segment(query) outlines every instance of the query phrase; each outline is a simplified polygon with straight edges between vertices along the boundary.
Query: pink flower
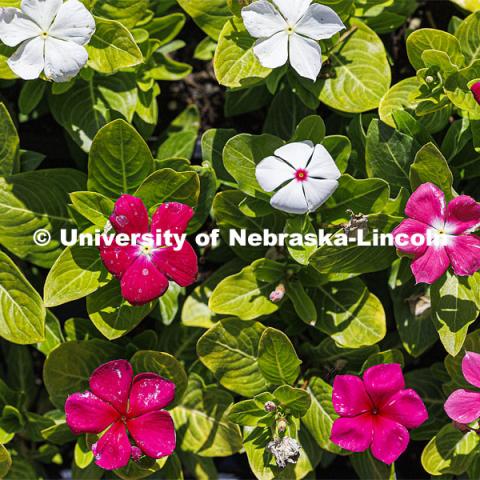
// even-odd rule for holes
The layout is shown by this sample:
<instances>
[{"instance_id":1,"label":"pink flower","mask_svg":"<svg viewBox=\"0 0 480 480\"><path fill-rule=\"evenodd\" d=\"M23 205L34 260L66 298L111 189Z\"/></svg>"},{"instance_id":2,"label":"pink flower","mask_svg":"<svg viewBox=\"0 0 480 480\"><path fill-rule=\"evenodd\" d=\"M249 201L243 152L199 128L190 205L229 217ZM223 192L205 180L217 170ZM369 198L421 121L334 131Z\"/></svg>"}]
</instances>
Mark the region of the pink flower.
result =
<instances>
[{"instance_id":1,"label":"pink flower","mask_svg":"<svg viewBox=\"0 0 480 480\"><path fill-rule=\"evenodd\" d=\"M480 418L480 392L476 392L463 389L458 389L451 394L444 405L445 410L448 416L453 420L461 424L468 424ZM480 354L471 352L467 352L462 361L462 371L465 378L469 383L475 387L480 388Z\"/></svg>"},{"instance_id":2,"label":"pink flower","mask_svg":"<svg viewBox=\"0 0 480 480\"><path fill-rule=\"evenodd\" d=\"M83 393L74 393L67 398L65 408L67 424L75 434L89 433L98 434L109 428L92 447L96 464L104 469L113 470L126 466L131 457L136 461L144 454L150 457L159 458L170 455L175 449L176 439L173 421L169 413L162 409L174 400L175 392L175 384L154 373L142 373L133 377L133 369L127 360L115 360L102 365L95 370L90 378L90 390ZM137 445L132 446L126 429Z\"/></svg>"},{"instance_id":3,"label":"pink flower","mask_svg":"<svg viewBox=\"0 0 480 480\"><path fill-rule=\"evenodd\" d=\"M163 295L167 289L171 279L181 286L187 286L195 282L198 271L197 257L191 245L186 240L180 249L174 250L179 246L172 237L172 246L164 246L156 240L157 232L162 234L169 232L180 236L184 233L193 214L192 207L179 203L165 203L159 206L153 215L150 230L148 214L144 204L139 198L124 194L117 200L110 221L117 233L124 233L130 235L142 235L151 233L154 238L140 238L136 245L119 246L114 241L110 246L103 240L100 250L100 254L105 267L120 280L122 296L133 305L142 305Z\"/></svg>"},{"instance_id":4,"label":"pink flower","mask_svg":"<svg viewBox=\"0 0 480 480\"><path fill-rule=\"evenodd\" d=\"M470 197L462 194L446 204L444 193L432 183L424 183L411 196L406 205L405 213L409 218L405 220L393 231L393 235L403 234L407 239L406 243L401 245L396 238L395 243L400 252L414 256L411 268L417 282L432 284L442 276L451 265L455 274L461 276L467 276L472 275L480 269L480 237L470 234L480 226L480 204ZM428 246L425 241L420 245L414 245L413 234L421 234L425 239L429 236L439 244Z\"/></svg>"},{"instance_id":5,"label":"pink flower","mask_svg":"<svg viewBox=\"0 0 480 480\"><path fill-rule=\"evenodd\" d=\"M333 406L340 418L336 419L332 428L331 441L343 448L355 452L362 452L370 448L374 457L387 464L393 463L407 448L409 441L409 434L407 429L417 428L428 419L428 414L423 402L417 393L411 389L405 389L405 383L400 364L382 364L370 368L365 371L362 379L352 375L339 375L335 378L333 388Z\"/></svg>"},{"instance_id":6,"label":"pink flower","mask_svg":"<svg viewBox=\"0 0 480 480\"><path fill-rule=\"evenodd\" d=\"M473 84L470 89L476 101L480 104L480 82L477 82Z\"/></svg>"}]
</instances>

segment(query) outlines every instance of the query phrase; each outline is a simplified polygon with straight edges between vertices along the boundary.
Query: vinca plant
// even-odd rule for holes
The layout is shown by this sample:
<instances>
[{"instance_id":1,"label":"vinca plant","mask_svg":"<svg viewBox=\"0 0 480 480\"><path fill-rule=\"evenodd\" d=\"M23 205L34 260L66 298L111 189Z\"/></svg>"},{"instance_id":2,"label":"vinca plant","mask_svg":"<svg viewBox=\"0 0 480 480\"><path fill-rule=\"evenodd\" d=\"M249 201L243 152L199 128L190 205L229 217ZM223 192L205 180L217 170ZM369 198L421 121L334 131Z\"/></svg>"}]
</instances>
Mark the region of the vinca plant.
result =
<instances>
[{"instance_id":1,"label":"vinca plant","mask_svg":"<svg viewBox=\"0 0 480 480\"><path fill-rule=\"evenodd\" d=\"M480 15L479 0L0 0L0 478L10 480L65 479L81 480L284 479L356 478L366 480L480 478Z\"/></svg>"}]
</instances>

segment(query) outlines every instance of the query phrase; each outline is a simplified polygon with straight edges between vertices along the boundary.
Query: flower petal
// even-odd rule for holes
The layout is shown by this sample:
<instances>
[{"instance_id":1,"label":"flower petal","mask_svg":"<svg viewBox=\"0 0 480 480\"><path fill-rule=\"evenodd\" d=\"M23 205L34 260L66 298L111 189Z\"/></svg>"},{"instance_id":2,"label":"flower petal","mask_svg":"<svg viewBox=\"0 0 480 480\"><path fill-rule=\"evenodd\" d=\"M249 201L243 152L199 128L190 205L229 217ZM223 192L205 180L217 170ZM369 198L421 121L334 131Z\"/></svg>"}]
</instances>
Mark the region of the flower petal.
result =
<instances>
[{"instance_id":1,"label":"flower petal","mask_svg":"<svg viewBox=\"0 0 480 480\"><path fill-rule=\"evenodd\" d=\"M303 214L309 211L309 209L303 189L302 182L296 181L292 181L282 188L271 198L270 202L273 207L288 213L299 214Z\"/></svg>"},{"instance_id":2,"label":"flower petal","mask_svg":"<svg viewBox=\"0 0 480 480\"><path fill-rule=\"evenodd\" d=\"M332 399L334 408L337 414L344 416L355 416L368 411L371 410L372 406L370 399L367 394L362 380L358 377L353 375L337 375L334 380Z\"/></svg>"},{"instance_id":3,"label":"flower petal","mask_svg":"<svg viewBox=\"0 0 480 480\"><path fill-rule=\"evenodd\" d=\"M289 59L290 63L296 72L302 77L315 81L320 73L322 62L321 50L319 44L315 41L294 33L290 36L289 45Z\"/></svg>"},{"instance_id":4,"label":"flower petal","mask_svg":"<svg viewBox=\"0 0 480 480\"><path fill-rule=\"evenodd\" d=\"M401 424L410 429L417 428L425 422L428 418L428 412L420 396L413 389L406 389L400 391L392 396L388 402L381 409L381 415Z\"/></svg>"},{"instance_id":5,"label":"flower petal","mask_svg":"<svg viewBox=\"0 0 480 480\"><path fill-rule=\"evenodd\" d=\"M34 21L36 22L43 31L48 31L64 0L22 0L21 5L21 10Z\"/></svg>"},{"instance_id":6,"label":"flower petal","mask_svg":"<svg viewBox=\"0 0 480 480\"><path fill-rule=\"evenodd\" d=\"M331 37L346 27L334 10L329 7L315 3L310 5L303 16L299 21L295 27L295 32L318 41L318 40L331 38Z\"/></svg>"},{"instance_id":7,"label":"flower petal","mask_svg":"<svg viewBox=\"0 0 480 480\"><path fill-rule=\"evenodd\" d=\"M371 448L372 455L379 460L389 465L395 461L407 448L410 438L408 431L404 426L380 415L375 415L373 422L373 430L374 430Z\"/></svg>"},{"instance_id":8,"label":"flower petal","mask_svg":"<svg viewBox=\"0 0 480 480\"><path fill-rule=\"evenodd\" d=\"M314 153L314 147L312 141L304 141L302 142L295 142L289 143L279 148L274 152L275 156L279 157L288 163L295 171L299 169L304 169L306 168Z\"/></svg>"},{"instance_id":9,"label":"flower petal","mask_svg":"<svg viewBox=\"0 0 480 480\"><path fill-rule=\"evenodd\" d=\"M88 58L88 54L85 48L73 42L56 39L50 36L45 40L45 76L50 80L57 82L66 82L75 77L87 62Z\"/></svg>"},{"instance_id":10,"label":"flower petal","mask_svg":"<svg viewBox=\"0 0 480 480\"><path fill-rule=\"evenodd\" d=\"M109 219L114 228L117 233L125 233L129 234L136 233L148 233L148 212L142 200L131 195L123 194L118 199L115 204L113 212Z\"/></svg>"},{"instance_id":11,"label":"flower petal","mask_svg":"<svg viewBox=\"0 0 480 480\"><path fill-rule=\"evenodd\" d=\"M123 275L121 281L121 290L123 298L133 305L143 305L163 295L167 289L169 284L165 275L159 271L150 259L144 255L140 255L135 261L127 270Z\"/></svg>"},{"instance_id":12,"label":"flower petal","mask_svg":"<svg viewBox=\"0 0 480 480\"><path fill-rule=\"evenodd\" d=\"M125 425L119 421L112 425L112 426L96 443L92 445L92 451L97 465L107 470L113 470L121 468L127 465L131 457L132 449L127 433Z\"/></svg>"},{"instance_id":13,"label":"flower petal","mask_svg":"<svg viewBox=\"0 0 480 480\"><path fill-rule=\"evenodd\" d=\"M376 406L379 407L387 401L396 393L400 390L404 389L405 383L401 367L399 364L381 364L368 368L363 375L363 379L366 390Z\"/></svg>"},{"instance_id":14,"label":"flower petal","mask_svg":"<svg viewBox=\"0 0 480 480\"><path fill-rule=\"evenodd\" d=\"M309 212L314 212L333 194L338 187L339 183L335 180L321 180L313 178L309 178L303 182L303 187L308 206Z\"/></svg>"},{"instance_id":15,"label":"flower petal","mask_svg":"<svg viewBox=\"0 0 480 480\"><path fill-rule=\"evenodd\" d=\"M281 31L268 38L258 39L255 43L253 49L254 53L258 59L262 66L273 69L285 65L288 59L288 33L285 31Z\"/></svg>"},{"instance_id":16,"label":"flower petal","mask_svg":"<svg viewBox=\"0 0 480 480\"><path fill-rule=\"evenodd\" d=\"M265 38L270 37L276 33L281 31L287 29L287 24L284 19L273 5L268 0L258 0L243 8L241 14L245 27L251 36L258 38Z\"/></svg>"},{"instance_id":17,"label":"flower petal","mask_svg":"<svg viewBox=\"0 0 480 480\"><path fill-rule=\"evenodd\" d=\"M267 192L271 192L287 181L294 179L295 170L289 165L279 158L274 156L270 156L262 160L256 167L256 178L260 186Z\"/></svg>"},{"instance_id":18,"label":"flower petal","mask_svg":"<svg viewBox=\"0 0 480 480\"><path fill-rule=\"evenodd\" d=\"M309 176L324 179L336 180L340 178L341 173L332 157L326 148L322 145L316 145L311 159L307 168Z\"/></svg>"},{"instance_id":19,"label":"flower petal","mask_svg":"<svg viewBox=\"0 0 480 480\"><path fill-rule=\"evenodd\" d=\"M105 402L89 391L82 393L75 393L67 398L65 405L66 423L74 434L89 433L95 434L101 432L114 422L119 418L119 413L109 404Z\"/></svg>"},{"instance_id":20,"label":"flower petal","mask_svg":"<svg viewBox=\"0 0 480 480\"><path fill-rule=\"evenodd\" d=\"M443 191L435 185L431 183L424 183L417 188L410 197L406 205L405 211L406 215L414 219L437 228L443 228L445 219L446 209L445 197Z\"/></svg>"},{"instance_id":21,"label":"flower petal","mask_svg":"<svg viewBox=\"0 0 480 480\"><path fill-rule=\"evenodd\" d=\"M44 68L44 42L39 36L22 43L7 62L12 71L19 77L26 80L38 79Z\"/></svg>"},{"instance_id":22,"label":"flower petal","mask_svg":"<svg viewBox=\"0 0 480 480\"><path fill-rule=\"evenodd\" d=\"M129 245L127 246L120 246L116 244L115 240L113 240L111 245L107 245L106 241L104 237L100 237L100 243L99 250L102 261L107 270L118 278L120 278L140 254L138 246Z\"/></svg>"},{"instance_id":23,"label":"flower petal","mask_svg":"<svg viewBox=\"0 0 480 480\"><path fill-rule=\"evenodd\" d=\"M90 40L95 30L95 21L92 15L86 7L79 0L68 0L62 4L54 21L48 33L58 39L74 42L79 45L86 45Z\"/></svg>"},{"instance_id":24,"label":"flower petal","mask_svg":"<svg viewBox=\"0 0 480 480\"><path fill-rule=\"evenodd\" d=\"M394 242L397 249L401 252L410 255L414 255L418 256L423 254L427 248L427 242L425 241L418 245L414 245L412 242L412 236L416 234L422 235L426 240L427 230L431 228L430 226L426 224L410 218L404 220L393 230L392 234L394 238Z\"/></svg>"},{"instance_id":25,"label":"flower petal","mask_svg":"<svg viewBox=\"0 0 480 480\"><path fill-rule=\"evenodd\" d=\"M466 352L466 353L462 361L462 371L465 378L470 384L480 389L480 354L472 352Z\"/></svg>"},{"instance_id":26,"label":"flower petal","mask_svg":"<svg viewBox=\"0 0 480 480\"><path fill-rule=\"evenodd\" d=\"M174 281L179 285L185 287L190 285L196 281L198 273L198 261L197 256L192 246L186 241L180 250L176 251L172 248L162 248L155 251L152 257L154 263L158 270Z\"/></svg>"},{"instance_id":27,"label":"flower petal","mask_svg":"<svg viewBox=\"0 0 480 480\"><path fill-rule=\"evenodd\" d=\"M312 2L312 0L273 0L284 17L287 21L290 26L294 26L298 21L305 13L307 9Z\"/></svg>"},{"instance_id":28,"label":"flower petal","mask_svg":"<svg viewBox=\"0 0 480 480\"><path fill-rule=\"evenodd\" d=\"M99 366L93 373L90 378L90 387L93 393L103 400L114 406L120 413L124 414L127 410L128 398L133 376L133 368L127 360L114 360Z\"/></svg>"},{"instance_id":29,"label":"flower petal","mask_svg":"<svg viewBox=\"0 0 480 480\"><path fill-rule=\"evenodd\" d=\"M188 224L194 213L193 209L189 206L178 202L173 202L169 203L165 203L160 205L152 216L151 233L156 234L158 230L164 232L169 231L172 233L183 234L187 228Z\"/></svg>"},{"instance_id":30,"label":"flower petal","mask_svg":"<svg viewBox=\"0 0 480 480\"><path fill-rule=\"evenodd\" d=\"M175 449L176 445L176 436L173 421L170 415L167 411L160 410L147 413L133 419L129 419L127 422L128 429L131 435L140 449L147 455L154 458L159 458L170 455Z\"/></svg>"},{"instance_id":31,"label":"flower petal","mask_svg":"<svg viewBox=\"0 0 480 480\"><path fill-rule=\"evenodd\" d=\"M460 195L448 203L446 215L446 227L447 233L453 234L468 233L476 231L480 226L480 203L476 202L472 197L465 195Z\"/></svg>"},{"instance_id":32,"label":"flower petal","mask_svg":"<svg viewBox=\"0 0 480 480\"><path fill-rule=\"evenodd\" d=\"M372 416L369 413L350 418L342 417L335 420L333 424L330 440L337 445L347 450L355 452L362 452L368 449L372 441L373 433L373 427Z\"/></svg>"},{"instance_id":33,"label":"flower petal","mask_svg":"<svg viewBox=\"0 0 480 480\"><path fill-rule=\"evenodd\" d=\"M463 424L468 424L480 418L480 392L474 392L460 389L455 391L450 395L445 403L444 408L448 416L453 420Z\"/></svg>"},{"instance_id":34,"label":"flower petal","mask_svg":"<svg viewBox=\"0 0 480 480\"><path fill-rule=\"evenodd\" d=\"M447 270L450 264L450 260L444 247L437 248L433 246L426 249L424 254L419 257L412 262L411 267L412 272L415 277L417 283L423 283L432 284L442 276Z\"/></svg>"},{"instance_id":35,"label":"flower petal","mask_svg":"<svg viewBox=\"0 0 480 480\"><path fill-rule=\"evenodd\" d=\"M480 238L473 234L469 235L464 235L453 237L452 243L444 247L449 258L455 274L461 276L468 276L472 275L480 269Z\"/></svg>"},{"instance_id":36,"label":"flower petal","mask_svg":"<svg viewBox=\"0 0 480 480\"><path fill-rule=\"evenodd\" d=\"M135 376L130 393L129 409L128 414L130 418L139 416L154 410L162 409L173 401L175 394L175 384L172 382L154 373L143 373Z\"/></svg>"},{"instance_id":37,"label":"flower petal","mask_svg":"<svg viewBox=\"0 0 480 480\"><path fill-rule=\"evenodd\" d=\"M38 25L23 13L15 8L2 8L0 11L0 40L7 46L13 47L24 41L40 35L42 32Z\"/></svg>"}]
</instances>

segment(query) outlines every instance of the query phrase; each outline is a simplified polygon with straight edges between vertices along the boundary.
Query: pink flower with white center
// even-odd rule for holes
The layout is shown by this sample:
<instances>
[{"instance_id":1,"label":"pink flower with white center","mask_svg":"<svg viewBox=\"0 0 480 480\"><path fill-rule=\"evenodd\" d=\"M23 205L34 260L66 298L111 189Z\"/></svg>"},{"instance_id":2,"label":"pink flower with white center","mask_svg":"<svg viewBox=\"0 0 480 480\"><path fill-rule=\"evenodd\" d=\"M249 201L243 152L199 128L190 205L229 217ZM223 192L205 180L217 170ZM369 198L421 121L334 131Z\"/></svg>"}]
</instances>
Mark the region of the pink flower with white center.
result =
<instances>
[{"instance_id":1,"label":"pink flower with white center","mask_svg":"<svg viewBox=\"0 0 480 480\"><path fill-rule=\"evenodd\" d=\"M341 416L334 421L330 439L334 443L347 450L355 452L363 452L370 448L372 455L379 460L387 464L393 463L406 449L410 439L408 429L417 428L428 419L428 413L422 400L414 390L405 388L405 383L400 364L380 364L367 369L363 375L363 379L353 375L337 375L334 380L332 400L335 412Z\"/></svg>"},{"instance_id":2,"label":"pink flower with white center","mask_svg":"<svg viewBox=\"0 0 480 480\"><path fill-rule=\"evenodd\" d=\"M461 195L446 204L444 193L435 184L425 182L411 196L406 205L405 213L409 218L403 221L393 232L394 237L402 233L404 238L400 242L395 238L395 245L400 252L414 256L411 269L417 283L425 283L432 284L442 276L451 265L455 274L459 276L471 276L480 269L480 238L472 233L480 227L480 204L469 196ZM435 241L429 246L426 241L417 246L412 242L414 234L419 234L425 238L431 238Z\"/></svg>"},{"instance_id":3,"label":"pink flower with white center","mask_svg":"<svg viewBox=\"0 0 480 480\"><path fill-rule=\"evenodd\" d=\"M195 282L198 271L197 256L191 245L185 241L182 247L176 250L177 246L164 246L157 244L155 239L157 231L163 233L168 232L179 235L184 233L193 214L192 207L179 203L165 203L159 206L153 215L150 230L147 210L141 199L125 194L118 199L109 220L115 229L116 233L125 233L131 235L152 233L154 239L140 240L137 245L118 246L114 241L110 246L103 241L99 249L102 260L107 269L120 280L122 296L133 305L142 305L163 295L169 286L169 279L184 287Z\"/></svg>"},{"instance_id":4,"label":"pink flower with white center","mask_svg":"<svg viewBox=\"0 0 480 480\"><path fill-rule=\"evenodd\" d=\"M115 470L127 465L131 457L136 461L143 455L157 459L169 455L175 450L176 438L173 421L169 412L162 409L173 401L175 394L175 384L154 373L143 373L133 376L133 368L127 360L115 360L102 365L95 370L90 378L90 390L83 393L74 393L68 397L65 404L66 422L74 434L99 434L107 430L91 448L97 465L107 470ZM132 446L128 433L136 445Z\"/></svg>"},{"instance_id":5,"label":"pink flower with white center","mask_svg":"<svg viewBox=\"0 0 480 480\"><path fill-rule=\"evenodd\" d=\"M444 406L447 415L453 420L461 424L467 424L477 420L480 416L480 391L471 391L463 389L458 389L449 396ZM462 361L462 369L463 375L467 382L475 387L480 388L480 354L467 351Z\"/></svg>"},{"instance_id":6,"label":"pink flower with white center","mask_svg":"<svg viewBox=\"0 0 480 480\"><path fill-rule=\"evenodd\" d=\"M273 155L264 159L256 166L256 177L259 184L267 193L277 190L270 202L273 207L288 213L301 214L317 210L334 192L338 187L338 179L341 174L329 152L321 145L315 145L309 141L291 143L277 149Z\"/></svg>"}]
</instances>

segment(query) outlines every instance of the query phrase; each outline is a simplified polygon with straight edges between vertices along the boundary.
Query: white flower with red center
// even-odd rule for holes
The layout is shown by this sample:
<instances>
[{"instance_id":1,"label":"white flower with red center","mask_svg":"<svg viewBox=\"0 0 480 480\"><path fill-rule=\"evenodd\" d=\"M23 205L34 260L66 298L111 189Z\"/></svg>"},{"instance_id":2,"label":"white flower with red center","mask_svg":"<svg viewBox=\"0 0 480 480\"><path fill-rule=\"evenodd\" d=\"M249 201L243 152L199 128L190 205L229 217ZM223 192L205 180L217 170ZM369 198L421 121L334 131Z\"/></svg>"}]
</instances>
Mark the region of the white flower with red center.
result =
<instances>
[{"instance_id":1,"label":"white flower with red center","mask_svg":"<svg viewBox=\"0 0 480 480\"><path fill-rule=\"evenodd\" d=\"M410 268L417 282L431 284L440 278L451 265L455 274L459 276L471 276L480 269L480 238L472 233L480 228L480 204L469 196L461 195L455 198L447 204L444 193L435 184L425 182L411 196L406 205L405 213L409 218L404 220L393 232L397 249L404 254L415 256ZM426 241L420 242L414 241L414 234L420 235ZM429 237L433 240L432 245L427 245Z\"/></svg>"},{"instance_id":2,"label":"white flower with red center","mask_svg":"<svg viewBox=\"0 0 480 480\"><path fill-rule=\"evenodd\" d=\"M309 141L290 143L276 150L273 155L264 159L256 166L256 178L261 187L267 192L276 191L270 202L273 207L288 213L301 214L317 210L334 192L338 186L338 178L342 175L329 152L321 145L315 145Z\"/></svg>"},{"instance_id":3,"label":"white flower with red center","mask_svg":"<svg viewBox=\"0 0 480 480\"><path fill-rule=\"evenodd\" d=\"M253 48L254 54L265 68L275 68L285 65L288 60L296 72L301 76L315 81L321 69L322 63L322 53L318 41L328 39L346 27L336 13L330 8L316 3L312 4L312 0L273 0L273 4L267 0L258 0L243 8L241 12L245 27L251 36L258 39Z\"/></svg>"},{"instance_id":4,"label":"white flower with red center","mask_svg":"<svg viewBox=\"0 0 480 480\"><path fill-rule=\"evenodd\" d=\"M181 247L171 242L169 246L156 243L158 233L162 237L165 233L183 235L194 212L191 207L180 203L165 203L159 206L153 215L150 230L147 210L141 199L125 194L120 197L115 204L114 210L109 220L117 233L123 233L138 236L138 242L123 246L118 245L114 240L109 246L103 237L100 248L100 254L105 267L120 280L122 296L132 305L139 305L147 303L163 295L169 286L169 280L174 280L179 286L187 286L195 282L198 271L198 266L196 253L188 242L184 242ZM151 234L151 237L143 238L143 234Z\"/></svg>"},{"instance_id":5,"label":"white flower with red center","mask_svg":"<svg viewBox=\"0 0 480 480\"><path fill-rule=\"evenodd\" d=\"M57 82L65 82L75 77L87 62L88 56L85 46L90 40L95 30L95 22L93 16L79 0L67 0L64 4L63 0L22 0L20 10L16 8L0 8L0 40L9 47L19 47L8 60L8 64L14 73L22 79L29 80L39 78L43 71L47 79Z\"/></svg>"}]
</instances>

